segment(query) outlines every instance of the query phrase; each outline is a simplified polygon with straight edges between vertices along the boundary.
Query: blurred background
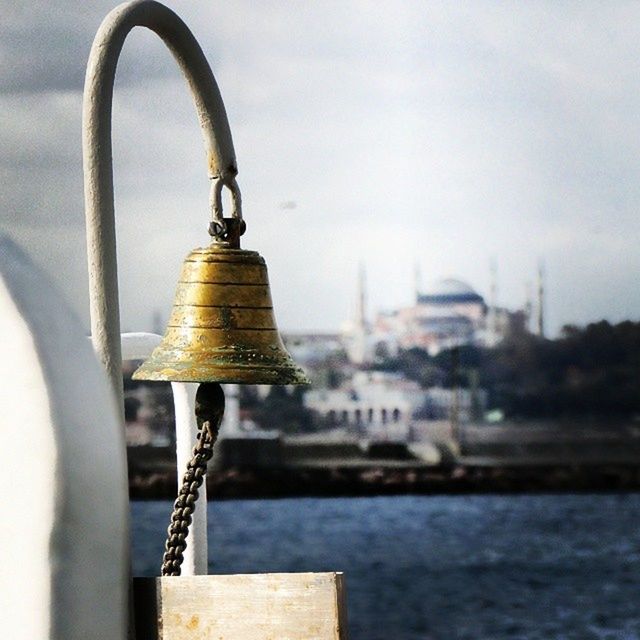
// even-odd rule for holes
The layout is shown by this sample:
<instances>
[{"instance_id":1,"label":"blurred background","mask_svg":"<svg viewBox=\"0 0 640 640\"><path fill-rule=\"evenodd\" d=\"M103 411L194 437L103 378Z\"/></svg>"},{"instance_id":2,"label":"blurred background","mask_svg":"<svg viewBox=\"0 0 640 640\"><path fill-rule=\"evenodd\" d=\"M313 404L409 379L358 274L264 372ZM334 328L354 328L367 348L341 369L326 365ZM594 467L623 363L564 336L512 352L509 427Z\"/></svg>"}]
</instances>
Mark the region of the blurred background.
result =
<instances>
[{"instance_id":1,"label":"blurred background","mask_svg":"<svg viewBox=\"0 0 640 640\"><path fill-rule=\"evenodd\" d=\"M640 6L636 3L354 2L169 2L199 39L218 80L233 131L247 226L242 246L260 251L268 263L276 316L288 349L313 379L310 388L228 387L224 432L209 474L212 572L345 570L352 638L640 638L640 619L634 607L640 564L640 500L640 306L638 237L640 122ZM13 237L51 274L89 328L81 164L81 101L85 65L93 35L112 2L0 2L0 231ZM192 247L207 244L208 190L203 144L191 100L172 58L156 36L139 28L128 37L119 65L114 102L114 161L123 330L164 332L181 262ZM136 574L155 575L176 481L171 388L129 380L136 363L127 363L124 373Z\"/></svg>"}]
</instances>

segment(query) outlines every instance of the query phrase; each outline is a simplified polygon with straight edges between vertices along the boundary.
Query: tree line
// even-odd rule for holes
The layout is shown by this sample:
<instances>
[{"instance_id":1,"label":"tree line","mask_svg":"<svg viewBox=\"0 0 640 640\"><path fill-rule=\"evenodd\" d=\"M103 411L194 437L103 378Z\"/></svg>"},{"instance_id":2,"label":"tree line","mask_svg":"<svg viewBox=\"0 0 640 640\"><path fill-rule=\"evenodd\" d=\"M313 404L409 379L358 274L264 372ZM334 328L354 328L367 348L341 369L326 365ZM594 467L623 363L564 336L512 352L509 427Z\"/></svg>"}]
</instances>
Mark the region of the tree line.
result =
<instances>
[{"instance_id":1,"label":"tree line","mask_svg":"<svg viewBox=\"0 0 640 640\"><path fill-rule=\"evenodd\" d=\"M442 352L432 357L419 348L400 352L396 358L387 359L376 366L388 370L402 372L405 376L418 382L425 388L436 385L470 387L475 379L488 393L490 408L500 409L510 418L535 419L590 417L617 421L640 416L640 322L627 321L616 324L603 321L582 327L564 326L558 339L545 339L524 332L513 336L491 349L468 346Z\"/></svg>"}]
</instances>

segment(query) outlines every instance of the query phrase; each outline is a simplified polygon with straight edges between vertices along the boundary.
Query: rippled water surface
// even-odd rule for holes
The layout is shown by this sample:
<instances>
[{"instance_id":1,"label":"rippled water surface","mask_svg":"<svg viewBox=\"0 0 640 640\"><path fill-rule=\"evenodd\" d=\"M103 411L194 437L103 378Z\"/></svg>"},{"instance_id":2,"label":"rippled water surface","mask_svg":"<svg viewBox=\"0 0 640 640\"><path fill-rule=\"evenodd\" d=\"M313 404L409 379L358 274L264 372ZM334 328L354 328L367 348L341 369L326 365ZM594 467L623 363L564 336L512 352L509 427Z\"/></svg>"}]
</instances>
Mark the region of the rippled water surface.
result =
<instances>
[{"instance_id":1,"label":"rippled water surface","mask_svg":"<svg viewBox=\"0 0 640 640\"><path fill-rule=\"evenodd\" d=\"M346 573L350 640L503 639L640 639L640 495L405 497L232 501L209 504L209 542L212 573L280 572L341 570ZM133 503L134 575L157 575L171 503L167 502Z\"/></svg>"}]
</instances>

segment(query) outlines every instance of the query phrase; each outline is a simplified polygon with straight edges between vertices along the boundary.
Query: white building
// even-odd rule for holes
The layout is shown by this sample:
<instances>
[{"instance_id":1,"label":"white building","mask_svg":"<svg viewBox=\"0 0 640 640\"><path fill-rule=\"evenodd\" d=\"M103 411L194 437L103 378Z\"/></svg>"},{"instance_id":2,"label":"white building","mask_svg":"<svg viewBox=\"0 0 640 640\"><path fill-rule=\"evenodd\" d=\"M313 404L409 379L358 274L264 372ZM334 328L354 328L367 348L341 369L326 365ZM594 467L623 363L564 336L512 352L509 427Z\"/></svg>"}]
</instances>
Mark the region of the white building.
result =
<instances>
[{"instance_id":1,"label":"white building","mask_svg":"<svg viewBox=\"0 0 640 640\"><path fill-rule=\"evenodd\" d=\"M481 419L486 410L487 404L487 392L483 389L471 389L461 388L455 389L439 387L432 387L425 391L424 400L418 414L420 418L430 420L456 420L459 424Z\"/></svg>"},{"instance_id":2,"label":"white building","mask_svg":"<svg viewBox=\"0 0 640 640\"><path fill-rule=\"evenodd\" d=\"M349 384L340 389L311 389L305 394L304 405L317 412L334 426L351 429L375 439L406 439L413 413L423 403L424 393L417 383L405 379L398 375L378 371L370 372L361 371L355 373Z\"/></svg>"},{"instance_id":3,"label":"white building","mask_svg":"<svg viewBox=\"0 0 640 640\"><path fill-rule=\"evenodd\" d=\"M484 389L450 389L435 387L424 390L415 382L407 380L399 375L377 371L355 373L351 382L339 389L314 388L306 392L304 400L305 406L317 412L328 421L331 426L357 432L361 435L376 440L410 440L411 427L415 420L429 421L456 420L461 423L477 419L486 411L487 395Z\"/></svg>"}]
</instances>

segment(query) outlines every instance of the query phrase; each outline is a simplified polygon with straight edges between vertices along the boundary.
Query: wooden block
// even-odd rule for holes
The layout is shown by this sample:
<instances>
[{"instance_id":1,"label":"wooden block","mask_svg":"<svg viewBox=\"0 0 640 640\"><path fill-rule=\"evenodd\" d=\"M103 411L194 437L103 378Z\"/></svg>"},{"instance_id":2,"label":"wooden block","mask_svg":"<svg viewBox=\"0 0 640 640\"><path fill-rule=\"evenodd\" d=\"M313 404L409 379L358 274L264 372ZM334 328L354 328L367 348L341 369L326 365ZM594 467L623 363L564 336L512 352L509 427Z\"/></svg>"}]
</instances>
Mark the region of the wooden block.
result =
<instances>
[{"instance_id":1,"label":"wooden block","mask_svg":"<svg viewBox=\"0 0 640 640\"><path fill-rule=\"evenodd\" d=\"M137 640L347 640L346 608L343 573L284 573L279 574L253 574L144 578L134 578L134 601Z\"/></svg>"}]
</instances>

